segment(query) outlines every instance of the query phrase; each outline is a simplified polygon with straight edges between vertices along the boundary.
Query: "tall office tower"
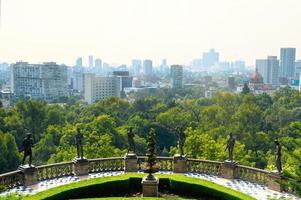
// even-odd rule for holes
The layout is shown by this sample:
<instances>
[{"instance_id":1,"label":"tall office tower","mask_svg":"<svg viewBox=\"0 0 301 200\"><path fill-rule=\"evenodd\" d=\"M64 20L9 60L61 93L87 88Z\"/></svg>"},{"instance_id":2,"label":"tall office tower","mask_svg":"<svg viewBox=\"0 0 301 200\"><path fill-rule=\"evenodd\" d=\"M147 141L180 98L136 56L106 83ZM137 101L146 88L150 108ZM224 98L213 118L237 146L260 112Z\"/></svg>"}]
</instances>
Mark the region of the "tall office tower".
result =
<instances>
[{"instance_id":1,"label":"tall office tower","mask_svg":"<svg viewBox=\"0 0 301 200\"><path fill-rule=\"evenodd\" d=\"M93 56L91 54L89 57L89 67L92 68L94 63Z\"/></svg>"},{"instance_id":2,"label":"tall office tower","mask_svg":"<svg viewBox=\"0 0 301 200\"><path fill-rule=\"evenodd\" d=\"M125 88L131 88L132 86L133 77L129 75L129 71L113 71L113 76L116 76L121 78L121 87L123 91L124 89Z\"/></svg>"},{"instance_id":3,"label":"tall office tower","mask_svg":"<svg viewBox=\"0 0 301 200\"><path fill-rule=\"evenodd\" d=\"M264 83L268 83L269 82L268 73L269 73L268 70L268 60L266 59L257 59L256 62L256 67L259 73L262 75Z\"/></svg>"},{"instance_id":4,"label":"tall office tower","mask_svg":"<svg viewBox=\"0 0 301 200\"><path fill-rule=\"evenodd\" d=\"M92 73L88 73L84 75L84 95L85 101L89 103L89 104L93 103L98 100L102 100L108 97L115 96L120 97L121 87L121 78L116 76L105 76L107 77L97 76Z\"/></svg>"},{"instance_id":5,"label":"tall office tower","mask_svg":"<svg viewBox=\"0 0 301 200\"><path fill-rule=\"evenodd\" d=\"M281 48L280 53L280 71L279 76L282 78L293 78L295 74L294 75L295 68L296 50L295 48Z\"/></svg>"},{"instance_id":6,"label":"tall office tower","mask_svg":"<svg viewBox=\"0 0 301 200\"><path fill-rule=\"evenodd\" d=\"M73 89L78 91L79 92L83 92L84 90L84 74L83 72L73 71L72 76Z\"/></svg>"},{"instance_id":7,"label":"tall office tower","mask_svg":"<svg viewBox=\"0 0 301 200\"><path fill-rule=\"evenodd\" d=\"M203 57L202 62L203 60L203 66L206 67L211 67L215 64L219 62L219 54L217 51L216 53L214 49L211 49L210 52L205 52L203 53Z\"/></svg>"},{"instance_id":8,"label":"tall office tower","mask_svg":"<svg viewBox=\"0 0 301 200\"><path fill-rule=\"evenodd\" d=\"M267 61L268 59L268 64L269 72L270 72L268 76L269 76L269 81L270 81L269 83L274 85L278 85L279 83L279 59L278 61L277 56L268 56Z\"/></svg>"},{"instance_id":9,"label":"tall office tower","mask_svg":"<svg viewBox=\"0 0 301 200\"><path fill-rule=\"evenodd\" d=\"M144 60L143 63L143 71L144 75L148 76L152 75L153 71L153 67L152 60Z\"/></svg>"},{"instance_id":10,"label":"tall office tower","mask_svg":"<svg viewBox=\"0 0 301 200\"><path fill-rule=\"evenodd\" d=\"M277 85L279 82L279 62L277 58L277 56L268 56L267 59L260 59L256 60L256 68L257 68L259 73L263 76L263 80L265 84L270 84Z\"/></svg>"},{"instance_id":11,"label":"tall office tower","mask_svg":"<svg viewBox=\"0 0 301 200\"><path fill-rule=\"evenodd\" d=\"M183 66L179 65L172 65L170 69L171 79L171 84L172 88L182 88L183 86Z\"/></svg>"},{"instance_id":12,"label":"tall office tower","mask_svg":"<svg viewBox=\"0 0 301 200\"><path fill-rule=\"evenodd\" d=\"M138 75L139 74L142 67L142 63L141 60L135 59L133 59L132 62L132 67L134 75Z\"/></svg>"},{"instance_id":13,"label":"tall office tower","mask_svg":"<svg viewBox=\"0 0 301 200\"><path fill-rule=\"evenodd\" d=\"M19 62L12 65L12 90L14 94L17 98L22 97L29 97L33 99L43 99L47 101L50 101L58 97L67 96L68 83L67 74L67 66L63 65L58 65L53 62L46 62L42 64L30 64L26 62Z\"/></svg>"},{"instance_id":14,"label":"tall office tower","mask_svg":"<svg viewBox=\"0 0 301 200\"><path fill-rule=\"evenodd\" d=\"M162 64L160 65L164 66L167 66L167 60L166 59L162 59Z\"/></svg>"},{"instance_id":15,"label":"tall office tower","mask_svg":"<svg viewBox=\"0 0 301 200\"><path fill-rule=\"evenodd\" d=\"M102 70L102 60L98 58L99 59L95 59L95 68L96 74L100 74Z\"/></svg>"},{"instance_id":16,"label":"tall office tower","mask_svg":"<svg viewBox=\"0 0 301 200\"><path fill-rule=\"evenodd\" d=\"M76 67L82 67L83 66L83 62L82 57L78 57L80 58L77 58L76 63Z\"/></svg>"},{"instance_id":17,"label":"tall office tower","mask_svg":"<svg viewBox=\"0 0 301 200\"><path fill-rule=\"evenodd\" d=\"M301 60L299 60L295 62L295 78L297 78L298 79L301 75Z\"/></svg>"}]
</instances>

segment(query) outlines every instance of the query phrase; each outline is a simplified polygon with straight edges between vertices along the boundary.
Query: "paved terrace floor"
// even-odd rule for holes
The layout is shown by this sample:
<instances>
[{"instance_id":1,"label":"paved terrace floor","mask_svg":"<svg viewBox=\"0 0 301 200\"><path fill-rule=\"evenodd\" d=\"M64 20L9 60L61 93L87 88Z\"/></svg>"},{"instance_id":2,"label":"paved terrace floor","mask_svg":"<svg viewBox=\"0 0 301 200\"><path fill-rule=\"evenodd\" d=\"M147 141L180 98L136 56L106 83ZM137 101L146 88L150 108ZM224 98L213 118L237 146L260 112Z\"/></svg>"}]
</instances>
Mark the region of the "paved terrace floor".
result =
<instances>
[{"instance_id":1,"label":"paved terrace floor","mask_svg":"<svg viewBox=\"0 0 301 200\"><path fill-rule=\"evenodd\" d=\"M184 175L191 177L207 180L233 189L249 195L259 200L267 200L271 198L287 198L293 200L301 200L301 199L291 194L285 193L281 193L268 189L266 186L255 183L250 182L241 180L230 180L218 177L218 176L204 174L192 173L187 173ZM76 177L78 176L71 176L58 178L42 181L35 185L28 187L20 186L12 189L0 194L2 196L6 195L10 193L16 193L22 195L31 195L51 188L86 179L110 176L117 176L125 173L122 171L117 171L115 172L106 172L89 174L88 176ZM172 172L157 172L163 174L172 174Z\"/></svg>"}]
</instances>

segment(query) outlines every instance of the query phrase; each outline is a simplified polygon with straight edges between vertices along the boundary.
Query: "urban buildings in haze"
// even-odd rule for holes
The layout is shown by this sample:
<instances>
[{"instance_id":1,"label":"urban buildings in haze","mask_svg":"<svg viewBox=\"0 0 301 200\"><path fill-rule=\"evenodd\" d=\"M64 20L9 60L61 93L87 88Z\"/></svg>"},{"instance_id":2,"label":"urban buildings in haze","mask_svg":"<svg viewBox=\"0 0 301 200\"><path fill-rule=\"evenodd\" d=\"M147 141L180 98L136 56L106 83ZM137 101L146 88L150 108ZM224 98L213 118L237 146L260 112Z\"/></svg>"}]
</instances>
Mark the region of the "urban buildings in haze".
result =
<instances>
[{"instance_id":1,"label":"urban buildings in haze","mask_svg":"<svg viewBox=\"0 0 301 200\"><path fill-rule=\"evenodd\" d=\"M132 67L133 73L134 75L138 75L139 74L142 67L142 61L138 59L133 59L132 62Z\"/></svg>"},{"instance_id":2,"label":"urban buildings in haze","mask_svg":"<svg viewBox=\"0 0 301 200\"><path fill-rule=\"evenodd\" d=\"M219 62L219 54L217 51L216 53L214 49L212 49L208 52L204 52L203 55L202 63L203 67L211 67L215 65L215 64Z\"/></svg>"},{"instance_id":3,"label":"urban buildings in haze","mask_svg":"<svg viewBox=\"0 0 301 200\"><path fill-rule=\"evenodd\" d=\"M145 76L151 76L153 73L153 65L152 60L144 60L143 63L143 72Z\"/></svg>"},{"instance_id":4,"label":"urban buildings in haze","mask_svg":"<svg viewBox=\"0 0 301 200\"><path fill-rule=\"evenodd\" d=\"M42 99L48 101L50 101L56 98L68 95L67 91L68 87L67 70L67 66L63 65L59 65L53 62L46 62L42 64L30 64L26 62L19 62L12 65L11 71L12 75L12 91L17 98L24 97L22 98Z\"/></svg>"},{"instance_id":5,"label":"urban buildings in haze","mask_svg":"<svg viewBox=\"0 0 301 200\"><path fill-rule=\"evenodd\" d=\"M121 90L124 91L124 88L131 88L132 86L133 77L129 75L129 71L114 71L113 73L113 77L114 76L120 77L121 81Z\"/></svg>"},{"instance_id":6,"label":"urban buildings in haze","mask_svg":"<svg viewBox=\"0 0 301 200\"><path fill-rule=\"evenodd\" d=\"M289 79L289 78L293 78L295 74L294 75L295 67L296 53L296 49L294 48L281 48L280 53L280 64L279 77Z\"/></svg>"},{"instance_id":7,"label":"urban buildings in haze","mask_svg":"<svg viewBox=\"0 0 301 200\"><path fill-rule=\"evenodd\" d=\"M98 58L99 59L95 59L95 70L96 74L100 74L102 70L102 60Z\"/></svg>"},{"instance_id":8,"label":"urban buildings in haze","mask_svg":"<svg viewBox=\"0 0 301 200\"><path fill-rule=\"evenodd\" d=\"M182 88L183 86L183 66L179 65L171 65L170 69L171 79L171 87L174 88Z\"/></svg>"},{"instance_id":9,"label":"urban buildings in haze","mask_svg":"<svg viewBox=\"0 0 301 200\"><path fill-rule=\"evenodd\" d=\"M83 62L82 57L78 57L80 58L77 58L76 63L76 67L82 67L83 66Z\"/></svg>"},{"instance_id":10,"label":"urban buildings in haze","mask_svg":"<svg viewBox=\"0 0 301 200\"><path fill-rule=\"evenodd\" d=\"M263 78L263 82L266 84L278 85L279 83L279 61L277 58L277 56L268 56L267 59L257 59L256 62L256 68L257 68L259 73L261 74Z\"/></svg>"},{"instance_id":11,"label":"urban buildings in haze","mask_svg":"<svg viewBox=\"0 0 301 200\"><path fill-rule=\"evenodd\" d=\"M91 68L94 66L94 60L92 55L90 55L88 59L90 69Z\"/></svg>"}]
</instances>

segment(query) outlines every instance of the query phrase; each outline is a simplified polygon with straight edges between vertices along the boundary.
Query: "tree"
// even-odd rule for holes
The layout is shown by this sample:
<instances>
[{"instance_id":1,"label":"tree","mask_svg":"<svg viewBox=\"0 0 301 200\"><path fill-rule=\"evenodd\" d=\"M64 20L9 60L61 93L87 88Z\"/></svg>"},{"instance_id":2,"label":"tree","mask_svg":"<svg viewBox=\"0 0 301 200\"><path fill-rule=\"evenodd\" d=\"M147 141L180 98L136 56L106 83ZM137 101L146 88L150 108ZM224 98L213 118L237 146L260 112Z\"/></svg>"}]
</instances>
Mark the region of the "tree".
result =
<instances>
[{"instance_id":1,"label":"tree","mask_svg":"<svg viewBox=\"0 0 301 200\"><path fill-rule=\"evenodd\" d=\"M244 86L242 90L242 94L246 94L250 93L250 90L247 83L244 83Z\"/></svg>"}]
</instances>

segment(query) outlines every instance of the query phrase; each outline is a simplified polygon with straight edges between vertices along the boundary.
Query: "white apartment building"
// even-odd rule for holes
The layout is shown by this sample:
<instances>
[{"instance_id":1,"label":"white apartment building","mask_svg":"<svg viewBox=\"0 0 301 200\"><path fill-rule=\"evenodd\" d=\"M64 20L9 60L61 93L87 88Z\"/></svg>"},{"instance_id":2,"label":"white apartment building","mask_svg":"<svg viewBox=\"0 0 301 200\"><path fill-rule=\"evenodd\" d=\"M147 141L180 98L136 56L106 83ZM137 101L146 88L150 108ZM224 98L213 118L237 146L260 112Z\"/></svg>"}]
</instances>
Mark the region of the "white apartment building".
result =
<instances>
[{"instance_id":1,"label":"white apartment building","mask_svg":"<svg viewBox=\"0 0 301 200\"><path fill-rule=\"evenodd\" d=\"M121 78L116 76L96 76L95 74L91 73L86 73L84 76L84 95L85 101L89 103L89 104L93 103L98 100L102 100L108 97L113 96L120 97L120 94L122 85Z\"/></svg>"},{"instance_id":2,"label":"white apartment building","mask_svg":"<svg viewBox=\"0 0 301 200\"><path fill-rule=\"evenodd\" d=\"M34 99L42 99L48 101L52 100L59 97L68 95L68 91L67 66L63 65L58 65L53 62L46 62L42 64L30 64L27 62L18 62L11 66L11 73L12 91L17 98L24 97L28 97Z\"/></svg>"}]
</instances>

